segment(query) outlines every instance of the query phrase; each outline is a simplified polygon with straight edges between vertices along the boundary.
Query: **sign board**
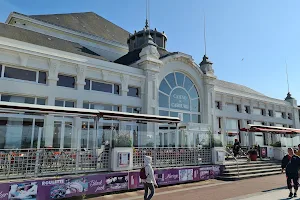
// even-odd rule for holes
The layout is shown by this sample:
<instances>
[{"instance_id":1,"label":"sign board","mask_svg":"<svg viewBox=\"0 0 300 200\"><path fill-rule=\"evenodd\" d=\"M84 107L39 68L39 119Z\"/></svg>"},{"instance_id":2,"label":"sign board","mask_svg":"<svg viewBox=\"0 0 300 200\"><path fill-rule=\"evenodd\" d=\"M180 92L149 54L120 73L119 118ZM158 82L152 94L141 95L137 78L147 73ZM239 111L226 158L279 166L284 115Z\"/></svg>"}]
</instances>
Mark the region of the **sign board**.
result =
<instances>
[{"instance_id":1,"label":"sign board","mask_svg":"<svg viewBox=\"0 0 300 200\"><path fill-rule=\"evenodd\" d=\"M130 163L130 153L128 152L118 152L118 167L128 167Z\"/></svg>"},{"instance_id":2,"label":"sign board","mask_svg":"<svg viewBox=\"0 0 300 200\"><path fill-rule=\"evenodd\" d=\"M260 147L260 157L263 158L267 158L267 147Z\"/></svg>"}]
</instances>

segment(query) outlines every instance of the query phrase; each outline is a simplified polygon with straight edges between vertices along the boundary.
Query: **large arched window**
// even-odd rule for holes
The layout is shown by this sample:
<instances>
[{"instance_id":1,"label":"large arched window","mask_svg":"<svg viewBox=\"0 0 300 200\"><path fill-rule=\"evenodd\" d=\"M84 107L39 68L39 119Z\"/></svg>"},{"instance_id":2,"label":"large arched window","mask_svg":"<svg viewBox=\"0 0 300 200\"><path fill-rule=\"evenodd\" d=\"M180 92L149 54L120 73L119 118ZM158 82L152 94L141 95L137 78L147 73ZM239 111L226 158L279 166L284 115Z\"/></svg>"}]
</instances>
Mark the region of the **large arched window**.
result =
<instances>
[{"instance_id":1,"label":"large arched window","mask_svg":"<svg viewBox=\"0 0 300 200\"><path fill-rule=\"evenodd\" d=\"M178 117L179 113L183 113L183 122L189 122L200 123L200 106L199 95L195 86L191 79L182 73L178 72L174 72L169 74L164 78L160 84L159 91L159 110L160 115L165 116Z\"/></svg>"}]
</instances>

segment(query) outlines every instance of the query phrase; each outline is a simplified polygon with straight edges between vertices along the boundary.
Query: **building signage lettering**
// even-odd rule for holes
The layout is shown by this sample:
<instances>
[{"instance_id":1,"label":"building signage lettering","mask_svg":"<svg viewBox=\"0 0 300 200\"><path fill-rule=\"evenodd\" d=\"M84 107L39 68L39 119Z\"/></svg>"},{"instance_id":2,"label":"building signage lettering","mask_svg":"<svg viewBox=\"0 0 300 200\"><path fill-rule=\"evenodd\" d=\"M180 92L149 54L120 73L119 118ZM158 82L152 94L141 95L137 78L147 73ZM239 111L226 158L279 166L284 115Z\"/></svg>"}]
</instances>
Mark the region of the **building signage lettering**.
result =
<instances>
[{"instance_id":1,"label":"building signage lettering","mask_svg":"<svg viewBox=\"0 0 300 200\"><path fill-rule=\"evenodd\" d=\"M189 97L187 93L184 89L180 88L175 88L170 96L170 108L173 109L186 110L190 110L190 101Z\"/></svg>"}]
</instances>

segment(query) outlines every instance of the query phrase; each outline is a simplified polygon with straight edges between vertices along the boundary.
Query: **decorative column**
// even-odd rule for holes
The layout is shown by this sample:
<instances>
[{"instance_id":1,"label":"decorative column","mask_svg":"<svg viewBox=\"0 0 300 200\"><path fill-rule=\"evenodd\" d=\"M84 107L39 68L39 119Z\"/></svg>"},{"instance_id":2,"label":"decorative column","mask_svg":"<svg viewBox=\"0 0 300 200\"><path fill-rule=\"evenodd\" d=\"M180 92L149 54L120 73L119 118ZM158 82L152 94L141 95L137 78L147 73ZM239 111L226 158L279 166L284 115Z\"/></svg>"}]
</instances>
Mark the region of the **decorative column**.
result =
<instances>
[{"instance_id":1,"label":"decorative column","mask_svg":"<svg viewBox=\"0 0 300 200\"><path fill-rule=\"evenodd\" d=\"M50 87L54 87L54 86L56 87L58 79L58 74L60 66L60 61L52 59L49 59L48 65L49 69L48 76L48 84Z\"/></svg>"},{"instance_id":2,"label":"decorative column","mask_svg":"<svg viewBox=\"0 0 300 200\"><path fill-rule=\"evenodd\" d=\"M121 95L123 96L127 96L128 90L129 92L128 85L129 79L129 75L123 74L121 76Z\"/></svg>"},{"instance_id":3,"label":"decorative column","mask_svg":"<svg viewBox=\"0 0 300 200\"><path fill-rule=\"evenodd\" d=\"M159 85L158 76L161 67L163 63L159 60L160 56L157 49L157 45L153 41L153 39L149 33L147 42L143 46L143 48L139 55L140 59L137 64L140 68L144 70L146 78L143 84L144 88L140 88L145 93L142 112L146 114L157 115L159 114L158 105L159 107L158 93L158 89ZM151 135L154 139L154 143L156 146L156 137L159 133L159 128L157 123L148 123L146 128L147 134L143 134L141 141L147 140L147 135Z\"/></svg>"},{"instance_id":4,"label":"decorative column","mask_svg":"<svg viewBox=\"0 0 300 200\"><path fill-rule=\"evenodd\" d=\"M218 130L217 123L217 118L215 114L215 91L214 87L216 78L218 78L214 75L214 71L212 65L213 64L208 58L205 54L202 61L200 64L200 68L203 72L204 73L203 77L204 85L204 92L205 90L204 97L204 111L204 115L203 122L207 124L211 127L211 132L213 136L214 140L218 138L217 134Z\"/></svg>"},{"instance_id":5,"label":"decorative column","mask_svg":"<svg viewBox=\"0 0 300 200\"><path fill-rule=\"evenodd\" d=\"M83 91L84 89L85 83L86 85L85 81L86 75L87 66L81 65L77 65L77 83L76 81L77 87L76 86L77 90L79 90Z\"/></svg>"}]
</instances>

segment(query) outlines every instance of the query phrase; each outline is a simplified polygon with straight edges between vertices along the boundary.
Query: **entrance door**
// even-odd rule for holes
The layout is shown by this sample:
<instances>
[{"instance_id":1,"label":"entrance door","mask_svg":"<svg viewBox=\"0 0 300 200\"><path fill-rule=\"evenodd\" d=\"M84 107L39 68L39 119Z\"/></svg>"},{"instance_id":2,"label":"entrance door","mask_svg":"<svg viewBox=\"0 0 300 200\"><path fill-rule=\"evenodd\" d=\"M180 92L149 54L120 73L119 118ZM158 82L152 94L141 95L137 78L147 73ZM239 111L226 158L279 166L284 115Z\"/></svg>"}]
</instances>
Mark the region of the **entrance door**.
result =
<instances>
[{"instance_id":1,"label":"entrance door","mask_svg":"<svg viewBox=\"0 0 300 200\"><path fill-rule=\"evenodd\" d=\"M62 117L64 118L55 118L54 125L53 140L52 147L55 148L63 149L66 148L77 148L77 132L73 126L73 118L66 118Z\"/></svg>"}]
</instances>

